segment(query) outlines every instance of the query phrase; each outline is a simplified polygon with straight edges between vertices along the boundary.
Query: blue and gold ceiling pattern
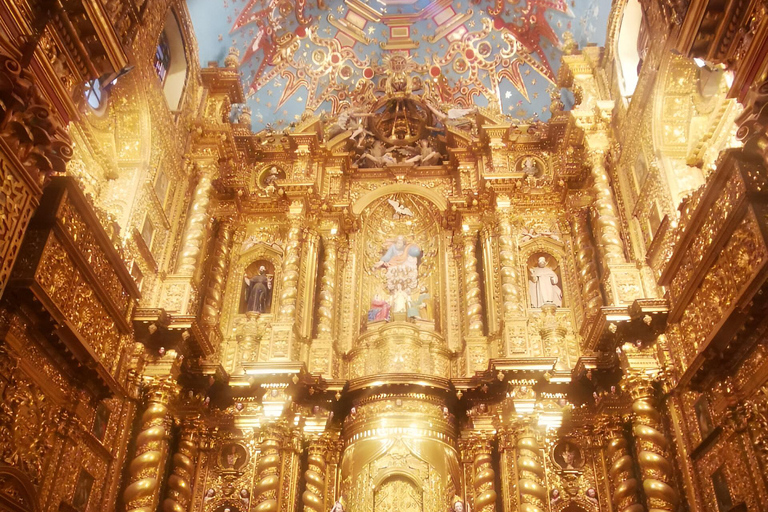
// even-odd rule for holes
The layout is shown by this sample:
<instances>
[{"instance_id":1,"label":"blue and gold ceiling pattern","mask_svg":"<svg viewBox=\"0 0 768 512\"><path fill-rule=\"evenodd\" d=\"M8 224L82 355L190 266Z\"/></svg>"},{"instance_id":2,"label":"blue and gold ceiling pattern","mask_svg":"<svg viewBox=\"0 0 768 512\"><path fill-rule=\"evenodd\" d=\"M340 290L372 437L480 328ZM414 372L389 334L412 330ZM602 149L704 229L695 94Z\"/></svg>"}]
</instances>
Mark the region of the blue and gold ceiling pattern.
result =
<instances>
[{"instance_id":1,"label":"blue and gold ceiling pattern","mask_svg":"<svg viewBox=\"0 0 768 512\"><path fill-rule=\"evenodd\" d=\"M367 82L378 83L385 77L385 63L394 53L405 56L412 74L436 88L442 101L458 107L497 107L514 122L547 121L552 98L560 98L561 92L554 84L564 45L604 44L610 0L195 0L187 0L203 65L215 60L222 66L231 46L238 49L244 90L252 113L253 130L284 127L307 111L335 115L350 93Z\"/></svg>"}]
</instances>

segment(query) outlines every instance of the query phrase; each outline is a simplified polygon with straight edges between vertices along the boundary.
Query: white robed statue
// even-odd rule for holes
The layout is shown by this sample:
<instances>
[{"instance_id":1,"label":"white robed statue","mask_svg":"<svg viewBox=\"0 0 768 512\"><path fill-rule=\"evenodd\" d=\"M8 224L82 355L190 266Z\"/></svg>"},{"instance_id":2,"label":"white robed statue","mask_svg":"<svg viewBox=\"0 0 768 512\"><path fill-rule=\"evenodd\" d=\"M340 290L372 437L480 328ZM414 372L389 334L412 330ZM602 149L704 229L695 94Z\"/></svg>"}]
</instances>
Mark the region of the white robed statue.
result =
<instances>
[{"instance_id":1,"label":"white robed statue","mask_svg":"<svg viewBox=\"0 0 768 512\"><path fill-rule=\"evenodd\" d=\"M555 271L547 266L547 260L544 256L538 257L537 267L529 269L529 283L531 307L539 308L547 304L553 304L558 307L562 307L562 291L558 284L559 280Z\"/></svg>"}]
</instances>

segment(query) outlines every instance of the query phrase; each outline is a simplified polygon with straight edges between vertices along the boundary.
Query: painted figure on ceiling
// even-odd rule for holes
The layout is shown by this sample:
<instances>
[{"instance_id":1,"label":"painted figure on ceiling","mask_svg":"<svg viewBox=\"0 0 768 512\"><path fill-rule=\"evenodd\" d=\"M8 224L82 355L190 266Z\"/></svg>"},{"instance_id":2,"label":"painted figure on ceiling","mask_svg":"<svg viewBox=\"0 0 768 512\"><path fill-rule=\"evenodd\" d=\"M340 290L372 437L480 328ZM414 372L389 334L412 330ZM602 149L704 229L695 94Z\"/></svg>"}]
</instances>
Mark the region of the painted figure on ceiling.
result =
<instances>
[{"instance_id":1,"label":"painted figure on ceiling","mask_svg":"<svg viewBox=\"0 0 768 512\"><path fill-rule=\"evenodd\" d=\"M542 256L538 258L536 267L529 269L529 279L530 299L531 307L538 308L548 304L553 304L558 307L562 307L562 291L558 284L559 280L557 275L554 270L547 266L547 261L546 257Z\"/></svg>"},{"instance_id":2,"label":"painted figure on ceiling","mask_svg":"<svg viewBox=\"0 0 768 512\"><path fill-rule=\"evenodd\" d=\"M273 276L266 274L266 266L260 266L257 274L250 277L246 275L244 278L246 289L246 312L252 312L264 313L268 312L273 284Z\"/></svg>"}]
</instances>

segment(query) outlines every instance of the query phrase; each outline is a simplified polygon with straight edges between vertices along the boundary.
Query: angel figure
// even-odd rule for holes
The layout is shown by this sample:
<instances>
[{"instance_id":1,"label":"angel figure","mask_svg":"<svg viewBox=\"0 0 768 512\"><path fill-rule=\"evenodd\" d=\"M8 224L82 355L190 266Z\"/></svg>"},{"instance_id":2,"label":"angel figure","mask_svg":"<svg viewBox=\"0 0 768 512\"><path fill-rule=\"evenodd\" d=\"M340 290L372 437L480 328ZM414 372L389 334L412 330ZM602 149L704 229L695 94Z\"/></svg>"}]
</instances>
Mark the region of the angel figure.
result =
<instances>
[{"instance_id":1,"label":"angel figure","mask_svg":"<svg viewBox=\"0 0 768 512\"><path fill-rule=\"evenodd\" d=\"M418 142L416 147L410 148L404 148L405 150L414 154L415 155L405 160L407 163L420 163L420 165L425 166L432 165L438 163L441 157L440 153L434 150L427 139L420 139Z\"/></svg>"},{"instance_id":2,"label":"angel figure","mask_svg":"<svg viewBox=\"0 0 768 512\"><path fill-rule=\"evenodd\" d=\"M370 117L371 113L362 113L358 112L353 108L347 108L339 114L336 122L331 131L332 137L347 131L352 131L348 138L356 142L357 146L361 147L366 135L372 135L365 127L363 122L358 118L365 117Z\"/></svg>"},{"instance_id":3,"label":"angel figure","mask_svg":"<svg viewBox=\"0 0 768 512\"><path fill-rule=\"evenodd\" d=\"M397 201L393 199L387 199L388 203L392 206L395 212L392 219L396 220L400 218L400 216L409 216L413 217L414 215L412 211L407 207L401 204Z\"/></svg>"},{"instance_id":4,"label":"angel figure","mask_svg":"<svg viewBox=\"0 0 768 512\"><path fill-rule=\"evenodd\" d=\"M431 104L427 103L428 107L434 114L445 126L455 128L464 128L471 125L471 119L465 119L465 117L478 111L476 107L470 108L450 108L445 113L435 107Z\"/></svg>"},{"instance_id":5,"label":"angel figure","mask_svg":"<svg viewBox=\"0 0 768 512\"><path fill-rule=\"evenodd\" d=\"M451 512L471 512L468 503L465 507L465 501L459 496L455 495L451 507Z\"/></svg>"},{"instance_id":6,"label":"angel figure","mask_svg":"<svg viewBox=\"0 0 768 512\"><path fill-rule=\"evenodd\" d=\"M363 154L358 161L358 163L367 161L377 167L383 167L393 165L397 163L395 159L391 154L393 148L385 149L383 142L376 140L368 152Z\"/></svg>"},{"instance_id":7,"label":"angel figure","mask_svg":"<svg viewBox=\"0 0 768 512\"><path fill-rule=\"evenodd\" d=\"M344 498L340 497L335 503L332 508L330 512L344 512L345 508L344 507Z\"/></svg>"}]
</instances>

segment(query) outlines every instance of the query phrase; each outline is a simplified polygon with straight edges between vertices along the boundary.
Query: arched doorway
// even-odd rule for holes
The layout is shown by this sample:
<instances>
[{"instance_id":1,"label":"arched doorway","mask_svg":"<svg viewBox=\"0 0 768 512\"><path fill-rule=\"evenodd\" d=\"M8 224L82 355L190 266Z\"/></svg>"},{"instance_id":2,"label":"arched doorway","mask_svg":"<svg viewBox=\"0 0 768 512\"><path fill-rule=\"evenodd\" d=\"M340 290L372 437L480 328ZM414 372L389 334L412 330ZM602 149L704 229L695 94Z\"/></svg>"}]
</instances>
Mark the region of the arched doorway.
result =
<instances>
[{"instance_id":1,"label":"arched doorway","mask_svg":"<svg viewBox=\"0 0 768 512\"><path fill-rule=\"evenodd\" d=\"M5 465L0 465L0 512L38 512L39 510L36 493L33 484L24 473L13 467Z\"/></svg>"}]
</instances>

